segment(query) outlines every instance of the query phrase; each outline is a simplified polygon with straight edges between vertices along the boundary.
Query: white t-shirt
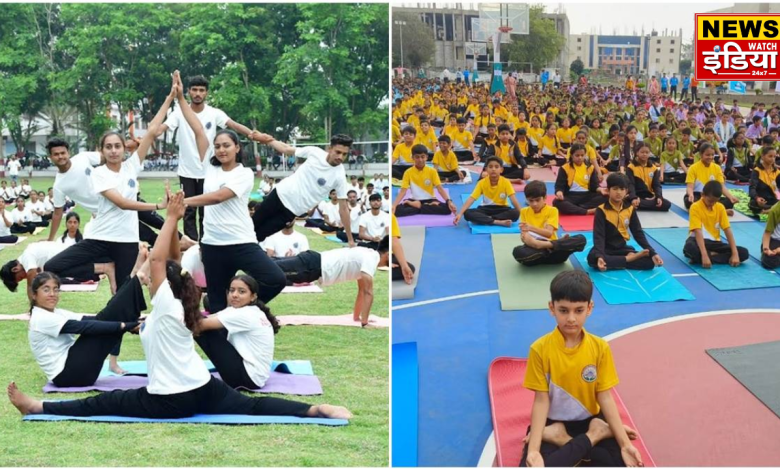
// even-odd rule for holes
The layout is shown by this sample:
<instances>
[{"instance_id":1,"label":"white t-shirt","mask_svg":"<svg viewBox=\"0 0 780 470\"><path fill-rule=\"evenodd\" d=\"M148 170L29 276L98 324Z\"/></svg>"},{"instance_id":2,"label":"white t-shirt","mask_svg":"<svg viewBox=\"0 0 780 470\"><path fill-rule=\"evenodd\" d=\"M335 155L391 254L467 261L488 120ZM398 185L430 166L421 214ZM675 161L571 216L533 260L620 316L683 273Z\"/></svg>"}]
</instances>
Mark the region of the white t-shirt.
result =
<instances>
[{"instance_id":1,"label":"white t-shirt","mask_svg":"<svg viewBox=\"0 0 780 470\"><path fill-rule=\"evenodd\" d=\"M4 200L8 200L13 199L17 196L11 187L7 187L3 189L0 189L0 197Z\"/></svg>"},{"instance_id":2,"label":"white t-shirt","mask_svg":"<svg viewBox=\"0 0 780 470\"><path fill-rule=\"evenodd\" d=\"M166 279L159 287L151 301L153 309L151 313L142 325L140 336L148 366L149 385L147 387L148 393L156 395L170 395L194 390L211 381L211 376L203 361L195 350L195 343L191 331L186 328L184 321L184 310L180 300L174 297L169 283Z\"/></svg>"},{"instance_id":3,"label":"white t-shirt","mask_svg":"<svg viewBox=\"0 0 780 470\"><path fill-rule=\"evenodd\" d=\"M321 283L324 286L332 285L341 282L359 279L361 273L365 273L373 277L378 265L380 257L378 252L369 248L359 247L353 248L345 248L326 251L321 253L321 270L322 274Z\"/></svg>"},{"instance_id":4,"label":"white t-shirt","mask_svg":"<svg viewBox=\"0 0 780 470\"><path fill-rule=\"evenodd\" d=\"M317 205L317 210L314 211L311 217L308 217L311 219L320 220L324 219L323 214L326 206L325 205L331 203L328 201L320 201Z\"/></svg>"},{"instance_id":5,"label":"white t-shirt","mask_svg":"<svg viewBox=\"0 0 780 470\"><path fill-rule=\"evenodd\" d=\"M70 158L71 166L66 173L57 172L53 186L53 204L55 208L63 208L66 202L66 196L89 212L93 214L98 211L99 194L96 193L93 187L91 175L94 167L100 165L100 152L82 152Z\"/></svg>"},{"instance_id":6,"label":"white t-shirt","mask_svg":"<svg viewBox=\"0 0 780 470\"><path fill-rule=\"evenodd\" d=\"M67 248L77 243L75 238L71 238L70 236L66 235L63 241L62 236L58 237L57 237L56 241L61 244L66 248Z\"/></svg>"},{"instance_id":7,"label":"white t-shirt","mask_svg":"<svg viewBox=\"0 0 780 470\"><path fill-rule=\"evenodd\" d=\"M84 236L91 239L112 242L130 243L139 241L138 212L133 210L122 210L101 194L105 190L116 189L124 199L136 201L138 192L138 175L141 170L141 163L138 155L135 151L128 159L123 162L118 173L110 170L105 164L94 169L91 174L93 190L98 194L98 208L91 225L90 232Z\"/></svg>"},{"instance_id":8,"label":"white t-shirt","mask_svg":"<svg viewBox=\"0 0 780 470\"><path fill-rule=\"evenodd\" d=\"M10 227L6 225L5 220L6 219L12 223L13 223L13 217L11 212L5 211L5 219L0 219L0 237L5 237L11 235Z\"/></svg>"},{"instance_id":9,"label":"white t-shirt","mask_svg":"<svg viewBox=\"0 0 780 470\"><path fill-rule=\"evenodd\" d=\"M236 196L216 205L206 206L204 212L204 234L201 241L206 244L221 246L251 243L257 243L254 226L248 210L248 201L254 182L254 175L251 169L239 165L227 173L219 166L214 166L207 162L206 167L204 185L204 194L215 192L227 186Z\"/></svg>"},{"instance_id":10,"label":"white t-shirt","mask_svg":"<svg viewBox=\"0 0 780 470\"><path fill-rule=\"evenodd\" d=\"M59 334L62 328L68 320L82 320L83 315L58 308L53 312L33 306L28 333L28 339L33 355L49 381L50 381L62 372L65 366L69 350L76 341L76 335L70 334Z\"/></svg>"},{"instance_id":11,"label":"white t-shirt","mask_svg":"<svg viewBox=\"0 0 780 470\"><path fill-rule=\"evenodd\" d=\"M178 175L189 178L202 179L206 176L205 168L210 166L209 160L213 154L213 144L218 128L225 128L230 119L225 112L206 104L201 112L196 114L204 129L207 139L210 144L203 161L201 161L194 132L182 114L179 108L171 112L164 124L172 131L178 129L177 137L180 161L178 167Z\"/></svg>"},{"instance_id":12,"label":"white t-shirt","mask_svg":"<svg viewBox=\"0 0 780 470\"><path fill-rule=\"evenodd\" d=\"M31 222L42 222L42 216L35 213L34 211L40 212L45 212L45 204L40 200L33 203L29 201L28 205L30 209Z\"/></svg>"},{"instance_id":13,"label":"white t-shirt","mask_svg":"<svg viewBox=\"0 0 780 470\"><path fill-rule=\"evenodd\" d=\"M265 314L257 306L247 306L240 308L229 307L217 314L220 321L228 331L227 339L241 356L245 367L249 376L258 387L263 387L270 375L274 351L274 337L273 328Z\"/></svg>"},{"instance_id":14,"label":"white t-shirt","mask_svg":"<svg viewBox=\"0 0 780 470\"><path fill-rule=\"evenodd\" d=\"M302 234L294 230L290 235L284 234L281 230L266 239L264 245L265 250L272 249L274 252L274 256L279 257L296 256L301 252L309 250L309 246L308 239ZM292 254L288 256L288 251L292 250Z\"/></svg>"},{"instance_id":15,"label":"white t-shirt","mask_svg":"<svg viewBox=\"0 0 780 470\"><path fill-rule=\"evenodd\" d=\"M201 288L207 287L204 267L200 255L200 246L196 244L186 250L181 259L181 264L182 268L188 271L193 278L197 286Z\"/></svg>"},{"instance_id":16,"label":"white t-shirt","mask_svg":"<svg viewBox=\"0 0 780 470\"><path fill-rule=\"evenodd\" d=\"M10 188L13 194L14 198L15 199L19 197L21 193L21 188L18 186L13 186Z\"/></svg>"},{"instance_id":17,"label":"white t-shirt","mask_svg":"<svg viewBox=\"0 0 780 470\"><path fill-rule=\"evenodd\" d=\"M54 241L39 241L28 245L17 260L24 268L26 272L31 269L43 268L46 262L65 250L66 246L61 243Z\"/></svg>"},{"instance_id":18,"label":"white t-shirt","mask_svg":"<svg viewBox=\"0 0 780 470\"><path fill-rule=\"evenodd\" d=\"M21 169L21 165L18 160L10 160L7 164L7 169L9 173L9 176L18 176L19 169Z\"/></svg>"},{"instance_id":19,"label":"white t-shirt","mask_svg":"<svg viewBox=\"0 0 780 470\"><path fill-rule=\"evenodd\" d=\"M30 208L27 204L23 210L16 208L11 212L12 222L15 223L23 223L30 222L32 218L32 214Z\"/></svg>"},{"instance_id":20,"label":"white t-shirt","mask_svg":"<svg viewBox=\"0 0 780 470\"><path fill-rule=\"evenodd\" d=\"M323 215L323 220L326 214L331 225L337 225L341 223L341 218L339 210L340 205L337 201L336 205L329 201L328 201L319 209Z\"/></svg>"},{"instance_id":21,"label":"white t-shirt","mask_svg":"<svg viewBox=\"0 0 780 470\"><path fill-rule=\"evenodd\" d=\"M383 197L382 200L382 202L381 209L385 212L389 213L390 211L390 199L387 199Z\"/></svg>"},{"instance_id":22,"label":"white t-shirt","mask_svg":"<svg viewBox=\"0 0 780 470\"><path fill-rule=\"evenodd\" d=\"M359 227L365 227L367 234L372 237L381 237L385 235L390 221L389 214L380 210L378 215L373 215L370 211L363 214L360 218Z\"/></svg>"},{"instance_id":23,"label":"white t-shirt","mask_svg":"<svg viewBox=\"0 0 780 470\"><path fill-rule=\"evenodd\" d=\"M20 190L21 194L25 196L29 196L32 191L32 189L30 185L26 185L24 184L20 186Z\"/></svg>"},{"instance_id":24,"label":"white t-shirt","mask_svg":"<svg viewBox=\"0 0 780 470\"><path fill-rule=\"evenodd\" d=\"M353 207L348 206L350 214L350 230L354 233L358 233L358 226L363 210L359 203L357 206Z\"/></svg>"},{"instance_id":25,"label":"white t-shirt","mask_svg":"<svg viewBox=\"0 0 780 470\"><path fill-rule=\"evenodd\" d=\"M317 147L302 147L295 150L295 157L306 159L291 176L285 178L276 185L276 191L283 205L296 215L302 215L328 196L331 189L336 189L337 199L346 199L348 187L344 165L332 166L327 162L327 152Z\"/></svg>"}]
</instances>

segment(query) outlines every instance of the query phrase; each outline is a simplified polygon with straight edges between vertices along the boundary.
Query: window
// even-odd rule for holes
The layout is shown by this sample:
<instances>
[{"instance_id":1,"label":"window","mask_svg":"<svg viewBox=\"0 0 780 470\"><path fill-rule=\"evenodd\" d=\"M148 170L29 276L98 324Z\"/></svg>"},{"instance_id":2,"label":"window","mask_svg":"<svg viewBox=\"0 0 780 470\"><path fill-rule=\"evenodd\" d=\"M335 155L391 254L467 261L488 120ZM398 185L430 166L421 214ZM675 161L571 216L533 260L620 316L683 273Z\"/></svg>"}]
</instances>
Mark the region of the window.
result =
<instances>
[{"instance_id":1,"label":"window","mask_svg":"<svg viewBox=\"0 0 780 470\"><path fill-rule=\"evenodd\" d=\"M669 59L669 63L672 64L673 64L674 60L673 59Z\"/></svg>"},{"instance_id":2,"label":"window","mask_svg":"<svg viewBox=\"0 0 780 470\"><path fill-rule=\"evenodd\" d=\"M582 38L577 38L577 42L580 43L582 42Z\"/></svg>"},{"instance_id":3,"label":"window","mask_svg":"<svg viewBox=\"0 0 780 470\"><path fill-rule=\"evenodd\" d=\"M673 39L669 42L673 45L675 44L675 40Z\"/></svg>"},{"instance_id":4,"label":"window","mask_svg":"<svg viewBox=\"0 0 780 470\"><path fill-rule=\"evenodd\" d=\"M656 58L655 61L656 63L660 63L660 59L658 58Z\"/></svg>"},{"instance_id":5,"label":"window","mask_svg":"<svg viewBox=\"0 0 780 470\"><path fill-rule=\"evenodd\" d=\"M661 40L659 38L657 41L657 44L661 44Z\"/></svg>"},{"instance_id":6,"label":"window","mask_svg":"<svg viewBox=\"0 0 780 470\"><path fill-rule=\"evenodd\" d=\"M579 56L577 56L577 60L581 60L581 57Z\"/></svg>"},{"instance_id":7,"label":"window","mask_svg":"<svg viewBox=\"0 0 780 470\"><path fill-rule=\"evenodd\" d=\"M578 46L577 49L577 51L581 51L582 50L581 46Z\"/></svg>"},{"instance_id":8,"label":"window","mask_svg":"<svg viewBox=\"0 0 780 470\"><path fill-rule=\"evenodd\" d=\"M659 48L657 48L657 53L660 53L661 51L661 49Z\"/></svg>"},{"instance_id":9,"label":"window","mask_svg":"<svg viewBox=\"0 0 780 470\"><path fill-rule=\"evenodd\" d=\"M675 50L673 47L671 50L670 48L670 53L674 53L675 51Z\"/></svg>"}]
</instances>

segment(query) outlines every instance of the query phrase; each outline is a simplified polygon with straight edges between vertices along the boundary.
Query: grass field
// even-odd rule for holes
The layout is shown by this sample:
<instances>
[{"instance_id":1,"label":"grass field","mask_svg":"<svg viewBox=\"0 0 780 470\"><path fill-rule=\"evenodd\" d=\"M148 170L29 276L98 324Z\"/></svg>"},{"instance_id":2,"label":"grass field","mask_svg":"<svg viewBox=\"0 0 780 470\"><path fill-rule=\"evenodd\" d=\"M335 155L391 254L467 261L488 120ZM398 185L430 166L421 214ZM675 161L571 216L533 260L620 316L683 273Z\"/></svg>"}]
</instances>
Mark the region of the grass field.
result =
<instances>
[{"instance_id":1,"label":"grass field","mask_svg":"<svg viewBox=\"0 0 780 470\"><path fill-rule=\"evenodd\" d=\"M0 467L29 466L65 467L202 466L242 466L265 467L294 466L387 466L389 461L389 415L388 330L340 327L286 326L276 336L276 359L309 359L322 383L324 396L300 398L303 402L340 404L347 407L356 415L346 427L335 427L283 425L239 426L146 424L111 424L60 422L23 422L18 412L4 396L0 401ZM27 322L3 320L0 324L0 385L15 380L22 390L39 399L46 379L33 359L27 340ZM351 313L357 286L350 283L324 288L325 294L282 294L268 305L276 315L303 314L335 315ZM102 282L97 293L62 293L59 307L77 312L97 313L111 297L107 283ZM29 310L23 284L15 294L0 286L0 314L18 314ZM379 270L375 279L372 314L388 317L388 274ZM145 359L138 336L125 335L120 360ZM164 180L148 179L141 181L142 196L149 202L156 202L164 192ZM28 244L48 237L48 230L18 245L0 250L0 264L18 257ZM300 229L310 240L311 249L319 251L338 248L337 244L305 229ZM54 178L35 178L30 182L33 188L46 191ZM83 398L91 394L47 395L51 399ZM82 225L89 215L82 214Z\"/></svg>"}]
</instances>

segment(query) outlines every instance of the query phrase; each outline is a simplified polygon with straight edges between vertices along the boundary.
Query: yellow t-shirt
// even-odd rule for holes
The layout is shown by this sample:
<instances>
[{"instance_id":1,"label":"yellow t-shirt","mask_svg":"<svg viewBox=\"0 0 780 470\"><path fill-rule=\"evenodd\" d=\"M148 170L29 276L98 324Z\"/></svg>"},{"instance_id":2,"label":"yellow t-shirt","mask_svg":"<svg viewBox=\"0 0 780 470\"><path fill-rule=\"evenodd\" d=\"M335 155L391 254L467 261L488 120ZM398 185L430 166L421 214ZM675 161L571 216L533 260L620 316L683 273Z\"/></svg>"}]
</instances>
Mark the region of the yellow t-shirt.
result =
<instances>
[{"instance_id":1,"label":"yellow t-shirt","mask_svg":"<svg viewBox=\"0 0 780 470\"><path fill-rule=\"evenodd\" d=\"M430 167L426 166L420 171L416 167L412 166L404 172L401 188L411 190L411 198L417 200L426 200L434 198L434 188L441 185L441 182L437 171Z\"/></svg>"},{"instance_id":2,"label":"yellow t-shirt","mask_svg":"<svg viewBox=\"0 0 780 470\"><path fill-rule=\"evenodd\" d=\"M452 139L452 135L458 132L458 128L457 125L453 126L452 125L448 125L444 127L443 134L451 137Z\"/></svg>"},{"instance_id":3,"label":"yellow t-shirt","mask_svg":"<svg viewBox=\"0 0 780 470\"><path fill-rule=\"evenodd\" d=\"M460 151L469 150L471 145L473 142L473 136L471 132L465 130L461 132L457 130L449 135L452 141L453 151Z\"/></svg>"},{"instance_id":4,"label":"yellow t-shirt","mask_svg":"<svg viewBox=\"0 0 780 470\"><path fill-rule=\"evenodd\" d=\"M556 155L559 149L559 140L555 137L550 137L545 133L538 142L541 154L546 155Z\"/></svg>"},{"instance_id":5,"label":"yellow t-shirt","mask_svg":"<svg viewBox=\"0 0 780 470\"><path fill-rule=\"evenodd\" d=\"M700 160L689 167L686 179L686 184L694 183L694 192L702 192L705 184L710 181L717 181L724 185L725 179L720 166L713 162L707 167Z\"/></svg>"},{"instance_id":6,"label":"yellow t-shirt","mask_svg":"<svg viewBox=\"0 0 780 470\"><path fill-rule=\"evenodd\" d=\"M435 151L438 139L433 129L429 128L428 134L423 133L419 128L414 143L415 144L421 144L425 146L431 153Z\"/></svg>"},{"instance_id":7,"label":"yellow t-shirt","mask_svg":"<svg viewBox=\"0 0 780 470\"><path fill-rule=\"evenodd\" d=\"M448 172L452 171L456 171L459 167L458 161L456 156L453 151L448 151L446 157L441 150L437 150L433 156L432 163L434 166L439 168L439 170Z\"/></svg>"},{"instance_id":8,"label":"yellow t-shirt","mask_svg":"<svg viewBox=\"0 0 780 470\"><path fill-rule=\"evenodd\" d=\"M470 197L476 200L483 195L483 200L482 205L490 205L509 206L509 197L515 193L514 189L509 180L499 175L498 183L494 186L491 185L489 177L483 178L477 184Z\"/></svg>"},{"instance_id":9,"label":"yellow t-shirt","mask_svg":"<svg viewBox=\"0 0 780 470\"><path fill-rule=\"evenodd\" d=\"M561 170L566 172L567 177L567 182L570 188L570 191L577 192L585 192L589 190L590 182L594 167L583 164L579 165L575 165L570 162L561 167Z\"/></svg>"},{"instance_id":10,"label":"yellow t-shirt","mask_svg":"<svg viewBox=\"0 0 780 470\"><path fill-rule=\"evenodd\" d=\"M533 208L529 207L522 208L520 212L520 223L526 223L540 229L544 229L545 225L551 225L554 229L551 239L549 240L557 240L557 231L559 227L559 213L557 208L547 205L545 205L538 213L534 212ZM535 233L531 232L529 233L536 238L543 239L543 237Z\"/></svg>"},{"instance_id":11,"label":"yellow t-shirt","mask_svg":"<svg viewBox=\"0 0 780 470\"><path fill-rule=\"evenodd\" d=\"M406 164L410 165L413 164L412 151L413 145L408 147L406 143L401 143L394 148L393 153L393 160L394 160L400 157L400 160L394 164Z\"/></svg>"},{"instance_id":12,"label":"yellow t-shirt","mask_svg":"<svg viewBox=\"0 0 780 470\"><path fill-rule=\"evenodd\" d=\"M597 155L595 148L587 144L586 144L585 148L586 152L586 159L590 161L591 162L596 161ZM568 161L570 160L571 152L571 148L569 148L568 150L567 148L567 153L566 160Z\"/></svg>"},{"instance_id":13,"label":"yellow t-shirt","mask_svg":"<svg viewBox=\"0 0 780 470\"><path fill-rule=\"evenodd\" d=\"M391 236L394 237L401 238L401 232L395 215L391 214L392 221L391 228Z\"/></svg>"},{"instance_id":14,"label":"yellow t-shirt","mask_svg":"<svg viewBox=\"0 0 780 470\"><path fill-rule=\"evenodd\" d=\"M628 166L632 171L635 178L642 180L649 191L654 194L653 189L653 181L655 173L659 169L653 163L648 166L643 166L635 165L632 161Z\"/></svg>"},{"instance_id":15,"label":"yellow t-shirt","mask_svg":"<svg viewBox=\"0 0 780 470\"><path fill-rule=\"evenodd\" d=\"M556 130L556 135L561 143L571 144L575 136L576 131L572 128L566 129L560 128Z\"/></svg>"},{"instance_id":16,"label":"yellow t-shirt","mask_svg":"<svg viewBox=\"0 0 780 470\"><path fill-rule=\"evenodd\" d=\"M402 137L400 127L396 122L397 121L393 120L391 138L392 143L396 143L400 141Z\"/></svg>"},{"instance_id":17,"label":"yellow t-shirt","mask_svg":"<svg viewBox=\"0 0 780 470\"><path fill-rule=\"evenodd\" d=\"M710 240L721 241L721 231L730 227L730 225L725 207L720 202L716 202L711 210L706 207L703 200L699 200L691 205L689 212L689 236L693 237L693 230L701 228L703 237Z\"/></svg>"},{"instance_id":18,"label":"yellow t-shirt","mask_svg":"<svg viewBox=\"0 0 780 470\"><path fill-rule=\"evenodd\" d=\"M541 141L542 137L546 134L545 133L544 129L540 127L538 128L533 128L529 126L528 130L527 131L527 136L533 139L535 144L538 145Z\"/></svg>"},{"instance_id":19,"label":"yellow t-shirt","mask_svg":"<svg viewBox=\"0 0 780 470\"><path fill-rule=\"evenodd\" d=\"M406 121L407 125L412 126L416 129L419 128L420 124L420 118L415 114L413 114L408 117Z\"/></svg>"},{"instance_id":20,"label":"yellow t-shirt","mask_svg":"<svg viewBox=\"0 0 780 470\"><path fill-rule=\"evenodd\" d=\"M610 347L606 341L583 330L583 339L575 348L566 348L563 335L556 326L554 331L536 340L531 346L523 386L530 390L550 393L550 406L547 418L556 421L577 421L587 419L600 413L600 407L597 400L597 393L607 391L619 383Z\"/></svg>"}]
</instances>

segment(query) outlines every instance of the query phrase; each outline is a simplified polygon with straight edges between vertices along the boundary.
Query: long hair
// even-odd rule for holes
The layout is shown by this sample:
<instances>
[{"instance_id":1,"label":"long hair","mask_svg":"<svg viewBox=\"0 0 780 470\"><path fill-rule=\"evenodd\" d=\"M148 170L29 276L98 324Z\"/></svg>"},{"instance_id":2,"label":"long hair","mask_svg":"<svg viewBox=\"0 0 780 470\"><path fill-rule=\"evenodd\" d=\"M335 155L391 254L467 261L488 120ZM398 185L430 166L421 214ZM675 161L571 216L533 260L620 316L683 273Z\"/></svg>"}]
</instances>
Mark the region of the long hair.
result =
<instances>
[{"instance_id":1,"label":"long hair","mask_svg":"<svg viewBox=\"0 0 780 470\"><path fill-rule=\"evenodd\" d=\"M278 333L281 327L278 322L277 318L273 315L268 307L258 298L253 302L247 306L255 306L263 312L272 326L274 334ZM234 276L230 281L230 284L236 280L243 282L249 289L252 294L259 296L259 285L255 279L248 275L242 274Z\"/></svg>"},{"instance_id":2,"label":"long hair","mask_svg":"<svg viewBox=\"0 0 780 470\"><path fill-rule=\"evenodd\" d=\"M61 280L55 273L45 271L38 274L33 280L31 286L31 290L34 295L39 288L49 280L54 280L59 289L61 285ZM32 315L32 309L36 306L34 300L30 299L30 312Z\"/></svg>"},{"instance_id":3,"label":"long hair","mask_svg":"<svg viewBox=\"0 0 780 470\"><path fill-rule=\"evenodd\" d=\"M108 131L101 135L99 142L100 156L100 160L101 164L105 164L106 160L103 154L103 149L105 141L109 136L117 136L120 140L124 149L125 145L125 141L124 136L120 133L116 131Z\"/></svg>"},{"instance_id":4,"label":"long hair","mask_svg":"<svg viewBox=\"0 0 780 470\"><path fill-rule=\"evenodd\" d=\"M243 152L238 135L234 131L227 129L222 130L218 131L215 137L215 142L217 137L224 134L228 136L238 148L235 158L236 163L243 163ZM214 154L210 159L210 164L217 167L222 165Z\"/></svg>"},{"instance_id":5,"label":"long hair","mask_svg":"<svg viewBox=\"0 0 780 470\"><path fill-rule=\"evenodd\" d=\"M77 212L72 211L67 214L66 219L66 224L70 219L74 218L80 223L80 217ZM77 228L75 236L75 242L78 243L83 240L83 236L79 229ZM64 243L67 236L68 236L68 232L67 227L60 240Z\"/></svg>"},{"instance_id":6,"label":"long hair","mask_svg":"<svg viewBox=\"0 0 780 470\"><path fill-rule=\"evenodd\" d=\"M169 259L166 264L166 277L170 284L173 296L181 301L184 311L184 318L185 326L196 336L199 331L199 321L201 317L200 306L201 290L197 286L191 274L183 270L181 266L178 262Z\"/></svg>"}]
</instances>

